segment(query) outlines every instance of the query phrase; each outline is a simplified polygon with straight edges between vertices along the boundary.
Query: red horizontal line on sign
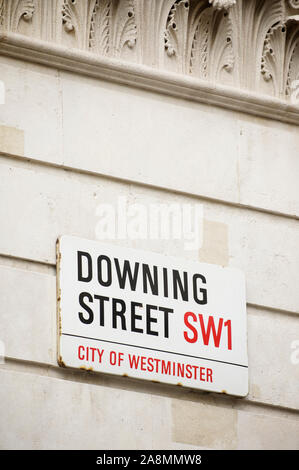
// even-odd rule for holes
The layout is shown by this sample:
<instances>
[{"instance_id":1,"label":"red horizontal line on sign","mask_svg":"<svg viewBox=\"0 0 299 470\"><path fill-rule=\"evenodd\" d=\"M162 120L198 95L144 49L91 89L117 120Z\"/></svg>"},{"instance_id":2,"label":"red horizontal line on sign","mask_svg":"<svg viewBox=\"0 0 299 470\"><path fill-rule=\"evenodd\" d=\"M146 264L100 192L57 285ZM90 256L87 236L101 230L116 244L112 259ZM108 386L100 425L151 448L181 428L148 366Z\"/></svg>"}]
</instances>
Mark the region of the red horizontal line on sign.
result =
<instances>
[{"instance_id":1,"label":"red horizontal line on sign","mask_svg":"<svg viewBox=\"0 0 299 470\"><path fill-rule=\"evenodd\" d=\"M228 362L209 358L201 357L185 354L162 350L131 344L122 343L113 341L90 337L78 335L67 333L61 333L62 335L86 339L103 342L120 345L129 347L133 347L143 349L160 352L169 354L173 354L179 356L189 357L191 358L204 360L221 363L245 368L249 367L246 365Z\"/></svg>"}]
</instances>

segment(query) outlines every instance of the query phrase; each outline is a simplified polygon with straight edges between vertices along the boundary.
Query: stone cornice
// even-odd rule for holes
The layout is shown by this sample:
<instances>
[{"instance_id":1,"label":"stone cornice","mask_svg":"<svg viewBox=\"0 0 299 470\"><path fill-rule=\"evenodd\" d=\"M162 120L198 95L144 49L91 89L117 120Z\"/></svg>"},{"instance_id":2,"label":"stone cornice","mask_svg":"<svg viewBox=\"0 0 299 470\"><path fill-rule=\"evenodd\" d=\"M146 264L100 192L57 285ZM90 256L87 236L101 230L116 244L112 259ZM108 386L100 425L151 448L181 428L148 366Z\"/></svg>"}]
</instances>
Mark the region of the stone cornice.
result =
<instances>
[{"instance_id":1,"label":"stone cornice","mask_svg":"<svg viewBox=\"0 0 299 470\"><path fill-rule=\"evenodd\" d=\"M299 0L194 0L188 1L150 0L25 0L0 0L0 54L40 63L70 71L184 98L296 124L299 124L299 14Z\"/></svg>"}]
</instances>

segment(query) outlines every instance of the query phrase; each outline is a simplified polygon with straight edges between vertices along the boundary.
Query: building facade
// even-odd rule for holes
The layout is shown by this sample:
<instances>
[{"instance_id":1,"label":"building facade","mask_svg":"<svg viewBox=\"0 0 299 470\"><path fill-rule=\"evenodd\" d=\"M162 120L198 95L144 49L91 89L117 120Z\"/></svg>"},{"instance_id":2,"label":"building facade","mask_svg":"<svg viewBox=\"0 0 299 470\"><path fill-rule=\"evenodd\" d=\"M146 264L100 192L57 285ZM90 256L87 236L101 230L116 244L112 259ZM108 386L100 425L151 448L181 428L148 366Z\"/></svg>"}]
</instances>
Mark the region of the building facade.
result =
<instances>
[{"instance_id":1,"label":"building facade","mask_svg":"<svg viewBox=\"0 0 299 470\"><path fill-rule=\"evenodd\" d=\"M291 0L0 0L0 157L1 161L0 310L0 336L2 352L0 399L0 448L7 449L299 449L299 220L299 1ZM108 243L184 259L242 269L246 276L249 373L249 394L243 398L111 375L60 367L57 357L56 239L65 234L92 240L101 238L103 208L113 209L116 219L125 214L131 225L120 237L106 226ZM187 249L184 236L151 237L148 232L140 231L136 211L161 204L167 207L200 207L198 222L200 243Z\"/></svg>"}]
</instances>

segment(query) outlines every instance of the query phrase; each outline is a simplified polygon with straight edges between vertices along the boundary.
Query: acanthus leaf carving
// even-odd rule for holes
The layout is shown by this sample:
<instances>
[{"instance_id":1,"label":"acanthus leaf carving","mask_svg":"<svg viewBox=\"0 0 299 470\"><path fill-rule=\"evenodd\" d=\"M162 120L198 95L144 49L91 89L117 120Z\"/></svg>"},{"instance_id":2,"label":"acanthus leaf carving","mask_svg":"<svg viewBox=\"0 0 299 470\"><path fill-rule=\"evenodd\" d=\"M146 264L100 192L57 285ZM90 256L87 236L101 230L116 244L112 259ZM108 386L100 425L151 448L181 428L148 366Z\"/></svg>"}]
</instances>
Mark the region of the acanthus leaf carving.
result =
<instances>
[{"instance_id":1,"label":"acanthus leaf carving","mask_svg":"<svg viewBox=\"0 0 299 470\"><path fill-rule=\"evenodd\" d=\"M22 9L21 18L22 16L25 21L30 21L32 18L34 13L35 7L33 2L28 0L26 0L22 2L22 6L21 7Z\"/></svg>"},{"instance_id":2,"label":"acanthus leaf carving","mask_svg":"<svg viewBox=\"0 0 299 470\"><path fill-rule=\"evenodd\" d=\"M282 21L272 26L268 32L265 39L262 59L261 70L265 81L273 83L273 95L280 97L286 97L290 96L291 92L292 83L299 78L299 57L297 54L299 42L299 16L284 17Z\"/></svg>"},{"instance_id":3,"label":"acanthus leaf carving","mask_svg":"<svg viewBox=\"0 0 299 470\"><path fill-rule=\"evenodd\" d=\"M109 35L110 27L111 5L111 0L100 1L102 0L96 0L91 19L90 27L89 44L89 48L93 51L101 55L107 55L109 51Z\"/></svg>"},{"instance_id":4,"label":"acanthus leaf carving","mask_svg":"<svg viewBox=\"0 0 299 470\"><path fill-rule=\"evenodd\" d=\"M171 7L167 20L166 28L164 32L164 47L169 58L175 57L177 65L177 71L185 73L187 69L186 56L187 58L188 32L189 2L183 0L178 0Z\"/></svg>"},{"instance_id":5,"label":"acanthus leaf carving","mask_svg":"<svg viewBox=\"0 0 299 470\"><path fill-rule=\"evenodd\" d=\"M170 57L179 53L182 57L185 52L185 48L187 39L187 27L188 19L189 3L184 0L179 0L173 4L168 16L167 21L166 29L164 33L165 48L168 56Z\"/></svg>"},{"instance_id":6,"label":"acanthus leaf carving","mask_svg":"<svg viewBox=\"0 0 299 470\"><path fill-rule=\"evenodd\" d=\"M131 49L135 46L137 37L137 32L135 18L134 0L122 0L118 2L113 18L114 18L113 25L112 43L113 51L113 56L119 56L124 46L127 45Z\"/></svg>"},{"instance_id":7,"label":"acanthus leaf carving","mask_svg":"<svg viewBox=\"0 0 299 470\"><path fill-rule=\"evenodd\" d=\"M26 22L30 22L33 17L35 9L35 3L31 0L3 0L0 4L0 24L5 25L6 28L17 33L19 25L22 18Z\"/></svg>"},{"instance_id":8,"label":"acanthus leaf carving","mask_svg":"<svg viewBox=\"0 0 299 470\"><path fill-rule=\"evenodd\" d=\"M69 32L74 30L74 26L72 18L73 17L72 8L71 4L69 0L64 0L64 2L62 6L62 21L66 32Z\"/></svg>"},{"instance_id":9,"label":"acanthus leaf carving","mask_svg":"<svg viewBox=\"0 0 299 470\"><path fill-rule=\"evenodd\" d=\"M283 70L284 51L285 41L285 35L286 29L285 25L279 23L270 28L267 34L265 39L261 63L261 71L265 81L269 81L275 78L277 74L276 69L280 68L280 70Z\"/></svg>"},{"instance_id":10,"label":"acanthus leaf carving","mask_svg":"<svg viewBox=\"0 0 299 470\"><path fill-rule=\"evenodd\" d=\"M190 63L190 72L202 78L216 81L224 68L229 73L233 69L235 60L232 41L232 25L231 20L228 14L216 9L207 8L198 15L196 27L192 44Z\"/></svg>"},{"instance_id":11,"label":"acanthus leaf carving","mask_svg":"<svg viewBox=\"0 0 299 470\"><path fill-rule=\"evenodd\" d=\"M294 17L289 17L287 20L287 35L286 46L285 63L286 77L285 75L284 91L287 97L291 98L293 88L298 86L299 76L299 15Z\"/></svg>"},{"instance_id":12,"label":"acanthus leaf carving","mask_svg":"<svg viewBox=\"0 0 299 470\"><path fill-rule=\"evenodd\" d=\"M62 20L65 28L68 33L73 32L79 36L78 40L85 49L90 50L99 55L104 55L119 56L123 47L126 45L130 48L133 48L136 42L136 29L134 7L134 0L123 0L119 1L113 0L86 0L86 3L72 0L64 0L62 15Z\"/></svg>"}]
</instances>

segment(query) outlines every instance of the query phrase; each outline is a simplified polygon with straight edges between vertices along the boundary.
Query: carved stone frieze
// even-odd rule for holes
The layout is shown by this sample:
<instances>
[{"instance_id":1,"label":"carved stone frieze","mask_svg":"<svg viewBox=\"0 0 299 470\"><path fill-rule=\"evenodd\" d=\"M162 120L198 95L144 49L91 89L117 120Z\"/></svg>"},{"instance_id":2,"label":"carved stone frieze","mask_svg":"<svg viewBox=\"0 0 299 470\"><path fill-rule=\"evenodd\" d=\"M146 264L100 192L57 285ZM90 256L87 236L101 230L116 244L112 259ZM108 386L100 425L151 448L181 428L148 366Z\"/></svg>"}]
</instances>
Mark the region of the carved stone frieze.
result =
<instances>
[{"instance_id":1,"label":"carved stone frieze","mask_svg":"<svg viewBox=\"0 0 299 470\"><path fill-rule=\"evenodd\" d=\"M0 0L0 27L2 32L12 32L72 48L87 51L95 55L118 59L190 76L209 82L232 86L241 89L246 89L288 100L291 96L294 83L299 80L299 0L46 0Z\"/></svg>"}]
</instances>

